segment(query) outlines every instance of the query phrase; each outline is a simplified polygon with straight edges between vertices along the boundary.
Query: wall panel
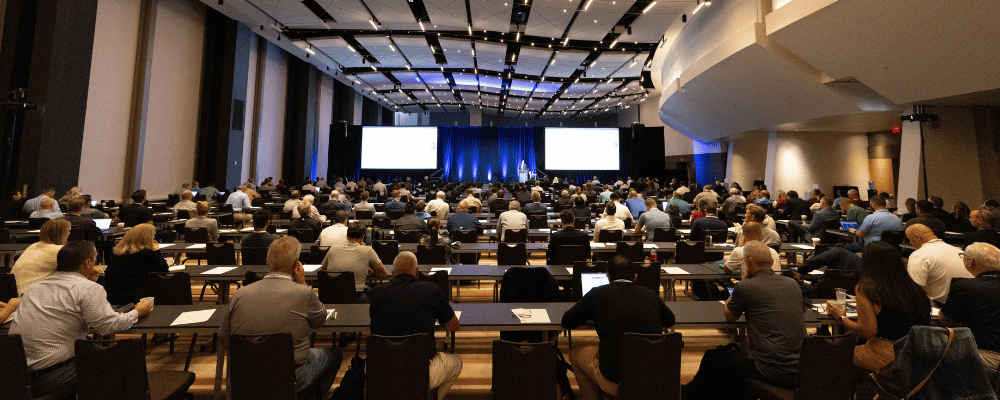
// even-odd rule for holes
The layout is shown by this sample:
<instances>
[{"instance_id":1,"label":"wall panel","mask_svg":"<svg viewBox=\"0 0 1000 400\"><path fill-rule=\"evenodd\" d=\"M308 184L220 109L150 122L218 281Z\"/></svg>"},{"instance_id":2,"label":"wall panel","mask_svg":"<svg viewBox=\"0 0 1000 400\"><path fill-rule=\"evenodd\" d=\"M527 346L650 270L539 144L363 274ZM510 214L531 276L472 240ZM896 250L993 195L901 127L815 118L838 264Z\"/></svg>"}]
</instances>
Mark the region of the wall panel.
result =
<instances>
[{"instance_id":1,"label":"wall panel","mask_svg":"<svg viewBox=\"0 0 1000 400\"><path fill-rule=\"evenodd\" d=\"M297 184L303 177L282 177L282 158L285 123L285 107L288 73L288 54L278 46L267 42L266 59L262 89L260 131L258 132L256 176L261 177L273 176L275 179L286 178Z\"/></svg>"}]
</instances>

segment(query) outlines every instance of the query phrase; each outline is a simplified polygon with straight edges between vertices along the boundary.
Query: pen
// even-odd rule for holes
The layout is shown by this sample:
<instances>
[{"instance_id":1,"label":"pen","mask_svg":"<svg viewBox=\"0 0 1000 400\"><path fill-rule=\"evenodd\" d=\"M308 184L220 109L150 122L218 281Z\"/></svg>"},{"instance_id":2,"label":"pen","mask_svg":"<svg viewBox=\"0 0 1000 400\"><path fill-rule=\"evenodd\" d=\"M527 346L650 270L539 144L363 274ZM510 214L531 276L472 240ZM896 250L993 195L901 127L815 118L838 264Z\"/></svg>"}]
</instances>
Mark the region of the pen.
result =
<instances>
[{"instance_id":1,"label":"pen","mask_svg":"<svg viewBox=\"0 0 1000 400\"><path fill-rule=\"evenodd\" d=\"M333 314L334 319L336 320L337 318L337 311L335 310Z\"/></svg>"}]
</instances>

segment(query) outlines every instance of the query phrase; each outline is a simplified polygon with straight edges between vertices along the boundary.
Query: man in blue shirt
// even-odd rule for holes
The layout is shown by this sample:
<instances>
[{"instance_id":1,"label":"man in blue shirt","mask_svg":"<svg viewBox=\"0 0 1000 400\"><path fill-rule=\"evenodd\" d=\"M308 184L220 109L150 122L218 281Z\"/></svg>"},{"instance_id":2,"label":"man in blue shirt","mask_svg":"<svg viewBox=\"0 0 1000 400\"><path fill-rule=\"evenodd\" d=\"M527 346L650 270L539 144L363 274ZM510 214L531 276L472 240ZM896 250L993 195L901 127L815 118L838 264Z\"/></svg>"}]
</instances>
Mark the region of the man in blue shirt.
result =
<instances>
[{"instance_id":1,"label":"man in blue shirt","mask_svg":"<svg viewBox=\"0 0 1000 400\"><path fill-rule=\"evenodd\" d=\"M709 202L705 208L705 212L706 216L701 218L696 219L692 225L690 237L692 241L699 241L703 240L707 234L706 231L721 231L726 232L728 229L728 224L717 217L717 203Z\"/></svg>"},{"instance_id":2,"label":"man in blue shirt","mask_svg":"<svg viewBox=\"0 0 1000 400\"><path fill-rule=\"evenodd\" d=\"M405 204L400 200L401 196L401 192L398 190L392 190L392 200L385 203L384 208L385 212L388 217L392 219L396 219L401 218L404 214Z\"/></svg>"},{"instance_id":3,"label":"man in blue shirt","mask_svg":"<svg viewBox=\"0 0 1000 400\"><path fill-rule=\"evenodd\" d=\"M886 210L886 199L880 196L875 196L870 199L870 204L874 210L857 229L851 229L850 232L862 238L863 242L854 242L844 248L854 252L861 252L865 243L881 240L882 234L887 231L903 232L903 228L901 220L895 215Z\"/></svg>"},{"instance_id":4,"label":"man in blue shirt","mask_svg":"<svg viewBox=\"0 0 1000 400\"><path fill-rule=\"evenodd\" d=\"M789 238L791 243L797 243L800 236L808 243L812 238L821 236L828 221L835 220L839 220L839 214L832 206L833 199L829 196L825 196L820 201L820 209L814 214L810 224L807 228L798 221L790 220L788 224L789 232Z\"/></svg>"},{"instance_id":5,"label":"man in blue shirt","mask_svg":"<svg viewBox=\"0 0 1000 400\"><path fill-rule=\"evenodd\" d=\"M447 228L450 233L453 233L459 230L474 230L478 233L482 233L483 231L482 225L477 218L468 212L469 208L469 200L462 200L458 205L455 213L452 214L448 219Z\"/></svg>"},{"instance_id":6,"label":"man in blue shirt","mask_svg":"<svg viewBox=\"0 0 1000 400\"><path fill-rule=\"evenodd\" d=\"M637 191L633 188L634 189L629 189L629 193L625 203L634 219L639 219L639 214L645 212L646 208L644 199L638 195Z\"/></svg>"},{"instance_id":7,"label":"man in blue shirt","mask_svg":"<svg viewBox=\"0 0 1000 400\"><path fill-rule=\"evenodd\" d=\"M678 205L681 214L685 215L691 212L691 208L689 203L683 200L683 194L676 191L673 194L672 199L667 202L674 203Z\"/></svg>"},{"instance_id":8,"label":"man in blue shirt","mask_svg":"<svg viewBox=\"0 0 1000 400\"><path fill-rule=\"evenodd\" d=\"M241 184L237 190L230 194L225 204L233 205L233 220L238 229L242 227L245 223L252 220L251 207L249 196L244 192L248 189L246 184Z\"/></svg>"},{"instance_id":9,"label":"man in blue shirt","mask_svg":"<svg viewBox=\"0 0 1000 400\"><path fill-rule=\"evenodd\" d=\"M657 228L669 229L671 224L669 215L663 212L658 209L654 198L646 198L645 203L647 211L638 218L635 228L636 233L646 231L646 242L652 242L656 240L654 233Z\"/></svg>"}]
</instances>

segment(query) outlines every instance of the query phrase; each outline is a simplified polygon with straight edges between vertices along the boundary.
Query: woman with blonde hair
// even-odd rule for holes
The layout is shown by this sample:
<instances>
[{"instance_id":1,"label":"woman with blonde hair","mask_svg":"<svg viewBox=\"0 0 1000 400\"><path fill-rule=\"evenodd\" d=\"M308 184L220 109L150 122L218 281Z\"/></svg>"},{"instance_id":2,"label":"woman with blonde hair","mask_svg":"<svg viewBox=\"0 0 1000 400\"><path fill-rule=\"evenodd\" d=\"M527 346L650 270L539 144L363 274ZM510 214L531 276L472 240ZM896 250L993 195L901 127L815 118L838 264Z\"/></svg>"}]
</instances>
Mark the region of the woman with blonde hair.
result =
<instances>
[{"instance_id":1,"label":"woman with blonde hair","mask_svg":"<svg viewBox=\"0 0 1000 400\"><path fill-rule=\"evenodd\" d=\"M152 272L163 273L168 272L169 268L159 249L159 245L154 239L156 228L150 224L139 224L128 231L118 244L114 246L105 275L107 293L109 302L114 305L119 305L138 302L141 298L150 296L150 291L147 284L148 274Z\"/></svg>"},{"instance_id":2,"label":"woman with blonde hair","mask_svg":"<svg viewBox=\"0 0 1000 400\"><path fill-rule=\"evenodd\" d=\"M218 222L216 219L207 217L211 208L208 202L204 201L200 201L195 204L195 209L197 216L186 221L185 228L206 228L208 233L209 242L214 243L218 241L219 235Z\"/></svg>"},{"instance_id":3,"label":"woman with blonde hair","mask_svg":"<svg viewBox=\"0 0 1000 400\"><path fill-rule=\"evenodd\" d=\"M60 198L58 202L62 204L66 204L71 200L82 195L81 191L79 187L72 187Z\"/></svg>"},{"instance_id":4,"label":"woman with blonde hair","mask_svg":"<svg viewBox=\"0 0 1000 400\"><path fill-rule=\"evenodd\" d=\"M22 295L30 286L46 278L55 273L57 264L57 252L66 244L71 228L71 223L63 218L47 220L42 226L39 235L39 241L29 246L21 255L13 266L11 272L14 276L17 283L18 296Z\"/></svg>"}]
</instances>

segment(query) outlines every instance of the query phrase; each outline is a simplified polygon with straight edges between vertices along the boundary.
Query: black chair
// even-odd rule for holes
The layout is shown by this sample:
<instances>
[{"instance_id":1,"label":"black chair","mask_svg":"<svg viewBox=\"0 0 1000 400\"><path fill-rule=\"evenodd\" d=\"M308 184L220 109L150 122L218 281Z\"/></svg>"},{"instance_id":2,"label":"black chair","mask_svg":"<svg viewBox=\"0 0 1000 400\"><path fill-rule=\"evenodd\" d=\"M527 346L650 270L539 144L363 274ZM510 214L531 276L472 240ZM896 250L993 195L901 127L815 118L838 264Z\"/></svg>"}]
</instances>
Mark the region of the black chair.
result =
<instances>
[{"instance_id":1,"label":"black chair","mask_svg":"<svg viewBox=\"0 0 1000 400\"><path fill-rule=\"evenodd\" d=\"M373 335L367 336L366 351L365 400L427 400L429 396L429 361L426 350L431 347L434 339L423 333L397 337Z\"/></svg>"},{"instance_id":2,"label":"black chair","mask_svg":"<svg viewBox=\"0 0 1000 400\"><path fill-rule=\"evenodd\" d=\"M834 269L827 269L823 275L823 283L816 289L819 289L816 298L821 299L836 299L836 288L846 288L849 295L855 295L855 288L861 276L861 271L842 270Z\"/></svg>"},{"instance_id":3,"label":"black chair","mask_svg":"<svg viewBox=\"0 0 1000 400\"><path fill-rule=\"evenodd\" d=\"M208 232L208 228L192 228L184 227L184 243L207 243L210 241Z\"/></svg>"},{"instance_id":4,"label":"black chair","mask_svg":"<svg viewBox=\"0 0 1000 400\"><path fill-rule=\"evenodd\" d=\"M6 302L10 299L19 297L17 289L16 278L12 273L7 272L5 273L0 273L0 301Z\"/></svg>"},{"instance_id":5,"label":"black chair","mask_svg":"<svg viewBox=\"0 0 1000 400\"><path fill-rule=\"evenodd\" d=\"M297 397L294 352L291 333L277 333L277 334L254 336L232 334L229 340L229 380L228 390L233 400L295 399ZM319 399L325 394L317 393Z\"/></svg>"},{"instance_id":6,"label":"black chair","mask_svg":"<svg viewBox=\"0 0 1000 400\"><path fill-rule=\"evenodd\" d=\"M400 210L394 210L390 211L386 211L385 213L386 217L392 220L396 220L401 218L405 215L404 211Z\"/></svg>"},{"instance_id":7,"label":"black chair","mask_svg":"<svg viewBox=\"0 0 1000 400\"><path fill-rule=\"evenodd\" d=\"M177 219L189 219L191 218L190 211L186 209L178 209L180 210L176 210L177 215Z\"/></svg>"},{"instance_id":8,"label":"black chair","mask_svg":"<svg viewBox=\"0 0 1000 400\"><path fill-rule=\"evenodd\" d=\"M416 230L396 230L394 233L394 239L399 243L419 243L422 236L421 232Z\"/></svg>"},{"instance_id":9,"label":"black chair","mask_svg":"<svg viewBox=\"0 0 1000 400\"><path fill-rule=\"evenodd\" d=\"M435 265L448 264L447 255L447 251L444 245L438 244L431 245L418 245L416 249L416 256L419 264L430 264Z\"/></svg>"},{"instance_id":10,"label":"black chair","mask_svg":"<svg viewBox=\"0 0 1000 400\"><path fill-rule=\"evenodd\" d=\"M427 274L419 272L418 280L434 283L440 288L446 299L450 302L452 297L451 283L448 278L448 271L438 271Z\"/></svg>"},{"instance_id":11,"label":"black chair","mask_svg":"<svg viewBox=\"0 0 1000 400\"><path fill-rule=\"evenodd\" d=\"M555 250L556 257L554 261L555 265L573 265L577 262L584 262L590 258L590 255L587 251L585 245L559 245Z\"/></svg>"},{"instance_id":12,"label":"black chair","mask_svg":"<svg viewBox=\"0 0 1000 400\"><path fill-rule=\"evenodd\" d=\"M676 244L676 251L674 259L676 264L700 264L706 262L704 242L678 241Z\"/></svg>"},{"instance_id":13,"label":"black chair","mask_svg":"<svg viewBox=\"0 0 1000 400\"><path fill-rule=\"evenodd\" d=\"M523 265L528 264L526 249L525 243L498 243L497 256L497 265Z\"/></svg>"},{"instance_id":14,"label":"black chair","mask_svg":"<svg viewBox=\"0 0 1000 400\"><path fill-rule=\"evenodd\" d=\"M380 260L385 264L391 264L399 253L398 242L394 240L387 241L372 241L372 248L376 253Z\"/></svg>"},{"instance_id":15,"label":"black chair","mask_svg":"<svg viewBox=\"0 0 1000 400\"><path fill-rule=\"evenodd\" d=\"M300 261L304 264L313 264L311 265L321 264L326 256L331 246L321 246L314 244L310 247L308 254L304 252L300 254Z\"/></svg>"},{"instance_id":16,"label":"black chair","mask_svg":"<svg viewBox=\"0 0 1000 400\"><path fill-rule=\"evenodd\" d=\"M316 240L316 234L315 230L307 228L296 228L294 229L289 229L288 235L294 237L300 241L300 243L314 243Z\"/></svg>"},{"instance_id":17,"label":"black chair","mask_svg":"<svg viewBox=\"0 0 1000 400\"><path fill-rule=\"evenodd\" d=\"M548 269L541 267L511 267L506 270L500 282L499 297L499 302L506 303L514 303L552 302L560 300L559 285ZM500 332L500 339L515 342L539 342L546 341L545 332Z\"/></svg>"},{"instance_id":18,"label":"black chair","mask_svg":"<svg viewBox=\"0 0 1000 400\"><path fill-rule=\"evenodd\" d=\"M533 214L528 216L528 229L543 229L548 228L547 215L545 214Z\"/></svg>"},{"instance_id":19,"label":"black chair","mask_svg":"<svg viewBox=\"0 0 1000 400\"><path fill-rule=\"evenodd\" d=\"M266 265L267 248L242 248L241 253L242 265Z\"/></svg>"},{"instance_id":20,"label":"black chair","mask_svg":"<svg viewBox=\"0 0 1000 400\"><path fill-rule=\"evenodd\" d=\"M582 291L582 282L581 277L583 273L607 273L607 262L588 263L584 261L576 262L573 267L573 271L572 292L570 297L572 301L579 301L583 294Z\"/></svg>"},{"instance_id":21,"label":"black chair","mask_svg":"<svg viewBox=\"0 0 1000 400\"><path fill-rule=\"evenodd\" d=\"M529 343L517 343L500 340L494 340L492 350L492 377L491 398L495 400L551 400L557 398L557 385L556 376L557 366L556 347L552 342Z\"/></svg>"},{"instance_id":22,"label":"black chair","mask_svg":"<svg viewBox=\"0 0 1000 400\"><path fill-rule=\"evenodd\" d=\"M267 272L258 272L247 270L244 279L242 283L244 287L259 281L263 279L263 277L267 275Z\"/></svg>"},{"instance_id":23,"label":"black chair","mask_svg":"<svg viewBox=\"0 0 1000 400\"><path fill-rule=\"evenodd\" d=\"M0 393L3 393L2 397L6 399L19 400L32 400L32 393L28 368L22 340L19 335L6 335L0 335L0 376L4 377L0 381Z\"/></svg>"},{"instance_id":24,"label":"black chair","mask_svg":"<svg viewBox=\"0 0 1000 400\"><path fill-rule=\"evenodd\" d=\"M834 400L851 399L853 392L853 369L855 338L855 333L834 336L811 335L804 339L800 356L795 389L782 388L754 379L744 379L747 386L760 398L766 400Z\"/></svg>"},{"instance_id":25,"label":"black chair","mask_svg":"<svg viewBox=\"0 0 1000 400\"><path fill-rule=\"evenodd\" d=\"M706 235L711 235L713 243L718 244L722 243L726 243L728 238L728 230L705 230L704 233Z\"/></svg>"},{"instance_id":26,"label":"black chair","mask_svg":"<svg viewBox=\"0 0 1000 400\"><path fill-rule=\"evenodd\" d=\"M624 228L627 229L632 229L635 223L635 222L633 218L629 218L625 220L624 221Z\"/></svg>"},{"instance_id":27,"label":"black chair","mask_svg":"<svg viewBox=\"0 0 1000 400\"><path fill-rule=\"evenodd\" d=\"M577 229L586 229L588 225L592 225L591 223L591 219L589 218L580 218L578 217L574 219L574 227Z\"/></svg>"},{"instance_id":28,"label":"black chair","mask_svg":"<svg viewBox=\"0 0 1000 400\"><path fill-rule=\"evenodd\" d=\"M370 220L372 219L374 215L374 211L368 210L356 210L355 213L355 218L361 220Z\"/></svg>"},{"instance_id":29,"label":"black chair","mask_svg":"<svg viewBox=\"0 0 1000 400\"><path fill-rule=\"evenodd\" d=\"M345 272L335 273L324 271L317 271L317 278L318 296L321 302L325 304L352 304L357 302L354 272Z\"/></svg>"},{"instance_id":30,"label":"black chair","mask_svg":"<svg viewBox=\"0 0 1000 400\"><path fill-rule=\"evenodd\" d=\"M474 230L459 230L451 233L451 238L453 242L470 243L478 243L478 233ZM481 256L481 253L467 253L465 254L458 254L457 257L460 264L478 264Z\"/></svg>"},{"instance_id":31,"label":"black chair","mask_svg":"<svg viewBox=\"0 0 1000 400\"><path fill-rule=\"evenodd\" d=\"M161 371L147 372L144 344L140 339L124 339L126 340L100 341L76 340L75 345L75 356L78 387L77 400L127 399L171 399L193 399L193 395L186 392L195 381L195 373L185 371Z\"/></svg>"},{"instance_id":32,"label":"black chair","mask_svg":"<svg viewBox=\"0 0 1000 400\"><path fill-rule=\"evenodd\" d=\"M279 213L279 219L291 220L293 216L293 212L291 210L285 211L284 210Z\"/></svg>"},{"instance_id":33,"label":"black chair","mask_svg":"<svg viewBox=\"0 0 1000 400\"><path fill-rule=\"evenodd\" d=\"M904 232L900 231L884 231L881 236L881 241L885 242L891 245L898 250L900 250L900 246L905 236Z\"/></svg>"},{"instance_id":34,"label":"black chair","mask_svg":"<svg viewBox=\"0 0 1000 400\"><path fill-rule=\"evenodd\" d=\"M633 262L641 262L645 261L645 256L643 252L643 242L632 242L618 241L616 245L616 255L623 255Z\"/></svg>"},{"instance_id":35,"label":"black chair","mask_svg":"<svg viewBox=\"0 0 1000 400\"><path fill-rule=\"evenodd\" d=\"M147 278L148 287L157 305L192 305L191 282L189 273L183 272L177 272L175 273L150 273ZM188 356L185 363L185 371L189 370L198 334L194 332L192 338ZM177 334L171 334L169 341L169 354L173 354Z\"/></svg>"},{"instance_id":36,"label":"black chair","mask_svg":"<svg viewBox=\"0 0 1000 400\"><path fill-rule=\"evenodd\" d=\"M46 218L28 218L28 228L31 229L40 229L44 223L48 221L50 219Z\"/></svg>"},{"instance_id":37,"label":"black chair","mask_svg":"<svg viewBox=\"0 0 1000 400\"><path fill-rule=\"evenodd\" d=\"M87 232L82 228L71 228L68 236L67 241L72 241L87 240Z\"/></svg>"},{"instance_id":38,"label":"black chair","mask_svg":"<svg viewBox=\"0 0 1000 400\"><path fill-rule=\"evenodd\" d=\"M222 203L224 204L219 204L218 208L220 213L233 213L234 209L232 204L228 204Z\"/></svg>"},{"instance_id":39,"label":"black chair","mask_svg":"<svg viewBox=\"0 0 1000 400\"><path fill-rule=\"evenodd\" d=\"M383 229L392 229L392 220L388 216L384 215L377 215L372 218L371 225L376 228Z\"/></svg>"},{"instance_id":40,"label":"black chair","mask_svg":"<svg viewBox=\"0 0 1000 400\"><path fill-rule=\"evenodd\" d=\"M659 295L661 282L660 278L661 272L661 263L657 261L658 262L652 262L648 265L644 265L640 263L634 263L636 274L636 279L635 283L647 288Z\"/></svg>"},{"instance_id":41,"label":"black chair","mask_svg":"<svg viewBox=\"0 0 1000 400\"><path fill-rule=\"evenodd\" d=\"M502 242L507 243L526 243L528 238L528 229L504 229Z\"/></svg>"},{"instance_id":42,"label":"black chair","mask_svg":"<svg viewBox=\"0 0 1000 400\"><path fill-rule=\"evenodd\" d=\"M681 333L655 334L643 334L627 332L622 335L621 351L620 378L617 396L619 400L643 399L680 400L681 355L683 345Z\"/></svg>"},{"instance_id":43,"label":"black chair","mask_svg":"<svg viewBox=\"0 0 1000 400\"><path fill-rule=\"evenodd\" d=\"M206 247L207 263L211 265L237 265L235 247L233 243L208 243Z\"/></svg>"},{"instance_id":44,"label":"black chair","mask_svg":"<svg viewBox=\"0 0 1000 400\"><path fill-rule=\"evenodd\" d=\"M617 242L622 241L623 237L623 230L614 229L616 230L601 230L598 235L598 242Z\"/></svg>"},{"instance_id":45,"label":"black chair","mask_svg":"<svg viewBox=\"0 0 1000 400\"><path fill-rule=\"evenodd\" d=\"M655 228L652 233L653 241L658 242L676 242L677 240L676 228L673 227L668 229L662 228Z\"/></svg>"}]
</instances>

